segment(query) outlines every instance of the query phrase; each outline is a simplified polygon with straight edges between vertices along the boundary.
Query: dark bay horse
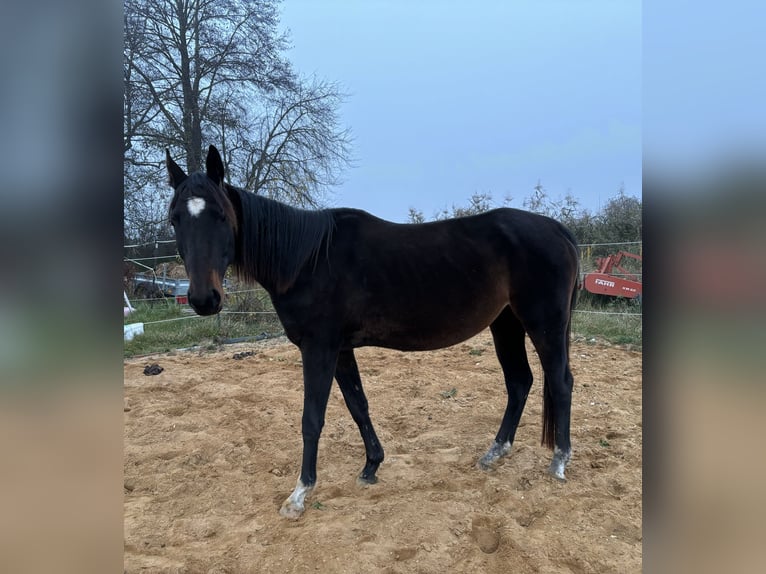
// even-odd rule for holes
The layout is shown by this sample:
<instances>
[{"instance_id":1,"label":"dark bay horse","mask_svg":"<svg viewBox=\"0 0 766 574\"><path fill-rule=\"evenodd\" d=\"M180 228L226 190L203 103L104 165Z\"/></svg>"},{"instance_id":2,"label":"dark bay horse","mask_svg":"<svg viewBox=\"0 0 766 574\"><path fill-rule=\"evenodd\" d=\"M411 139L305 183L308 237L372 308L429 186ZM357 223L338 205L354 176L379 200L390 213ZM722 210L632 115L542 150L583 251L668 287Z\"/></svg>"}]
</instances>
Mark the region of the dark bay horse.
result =
<instances>
[{"instance_id":1,"label":"dark bay horse","mask_svg":"<svg viewBox=\"0 0 766 574\"><path fill-rule=\"evenodd\" d=\"M549 473L562 481L570 455L570 415L573 380L569 365L569 334L578 278L578 253L575 239L565 227L550 218L514 209L498 209L479 215L423 224L394 224L355 209L300 210L231 186L224 181L224 167L218 151L210 145L205 171L186 175L167 153L167 166L174 195L168 212L190 281L189 303L200 316L218 313L223 305L222 279L230 264L245 279L260 283L268 292L289 340L299 347L302 356L304 387L302 466L297 486L279 510L285 517L298 518L304 511L306 498L316 483L317 448L334 377L365 443L366 463L358 480L372 484L385 454L368 415L368 407L353 349L370 345L409 351L443 348L465 340L490 327L507 390L507 405L496 438L478 464L484 470L509 453L533 379L525 348L525 332L529 336L539 356L544 373L542 442L554 451Z\"/></svg>"}]
</instances>

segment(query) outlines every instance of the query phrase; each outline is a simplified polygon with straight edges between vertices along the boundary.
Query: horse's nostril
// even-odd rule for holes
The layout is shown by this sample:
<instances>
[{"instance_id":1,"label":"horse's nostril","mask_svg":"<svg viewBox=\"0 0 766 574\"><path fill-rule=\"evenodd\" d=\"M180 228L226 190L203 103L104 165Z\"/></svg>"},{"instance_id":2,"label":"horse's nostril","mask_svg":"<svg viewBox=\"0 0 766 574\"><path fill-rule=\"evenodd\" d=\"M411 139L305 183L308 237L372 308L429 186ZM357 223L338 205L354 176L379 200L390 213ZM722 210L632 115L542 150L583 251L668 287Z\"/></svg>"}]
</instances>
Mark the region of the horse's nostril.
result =
<instances>
[{"instance_id":1,"label":"horse's nostril","mask_svg":"<svg viewBox=\"0 0 766 574\"><path fill-rule=\"evenodd\" d=\"M221 296L218 290L214 289L213 288L212 294L212 298L215 306L217 307L220 305L221 301Z\"/></svg>"}]
</instances>

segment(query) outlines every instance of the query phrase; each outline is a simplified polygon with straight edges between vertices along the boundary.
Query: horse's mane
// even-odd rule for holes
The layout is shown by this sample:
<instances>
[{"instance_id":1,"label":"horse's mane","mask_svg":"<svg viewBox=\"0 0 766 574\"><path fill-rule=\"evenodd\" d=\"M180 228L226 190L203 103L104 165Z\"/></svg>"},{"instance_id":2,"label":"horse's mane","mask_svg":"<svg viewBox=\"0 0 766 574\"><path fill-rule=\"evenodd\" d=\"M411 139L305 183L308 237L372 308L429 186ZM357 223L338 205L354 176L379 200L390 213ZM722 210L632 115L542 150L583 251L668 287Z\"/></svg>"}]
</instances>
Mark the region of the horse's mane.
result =
<instances>
[{"instance_id":1,"label":"horse's mane","mask_svg":"<svg viewBox=\"0 0 766 574\"><path fill-rule=\"evenodd\" d=\"M311 261L316 265L322 246L328 249L334 227L334 217L329 210L311 211L290 206L226 184L226 189L237 213L237 251L235 255L234 267L239 276L250 282L256 282L281 294L293 285L302 268Z\"/></svg>"}]
</instances>

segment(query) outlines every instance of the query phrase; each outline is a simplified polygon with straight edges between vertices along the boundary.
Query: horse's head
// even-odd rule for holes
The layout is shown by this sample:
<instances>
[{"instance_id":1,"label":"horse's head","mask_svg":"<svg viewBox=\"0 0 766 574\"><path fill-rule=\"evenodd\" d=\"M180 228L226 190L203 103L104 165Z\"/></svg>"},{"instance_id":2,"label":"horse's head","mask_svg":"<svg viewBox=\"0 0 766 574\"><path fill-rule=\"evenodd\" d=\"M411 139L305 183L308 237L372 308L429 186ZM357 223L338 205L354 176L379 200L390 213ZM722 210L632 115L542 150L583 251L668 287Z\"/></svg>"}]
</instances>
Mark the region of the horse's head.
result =
<instances>
[{"instance_id":1,"label":"horse's head","mask_svg":"<svg viewBox=\"0 0 766 574\"><path fill-rule=\"evenodd\" d=\"M223 304L223 280L227 267L234 261L237 224L236 214L225 187L223 162L216 148L210 145L206 162L206 173L199 172L187 175L171 158L166 150L166 160L170 183L175 191L169 210L170 221L175 231L178 251L183 260L190 283L188 294L189 305L200 315L211 315L219 312Z\"/></svg>"}]
</instances>

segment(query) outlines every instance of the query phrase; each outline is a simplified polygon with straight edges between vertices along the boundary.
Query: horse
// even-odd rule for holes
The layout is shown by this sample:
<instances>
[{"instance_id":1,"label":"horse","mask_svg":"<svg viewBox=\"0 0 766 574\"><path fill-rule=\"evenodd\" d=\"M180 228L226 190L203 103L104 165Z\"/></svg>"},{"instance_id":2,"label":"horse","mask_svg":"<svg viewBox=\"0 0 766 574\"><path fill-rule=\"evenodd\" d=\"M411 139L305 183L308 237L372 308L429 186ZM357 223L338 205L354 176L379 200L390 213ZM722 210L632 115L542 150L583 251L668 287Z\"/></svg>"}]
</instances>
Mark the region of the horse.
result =
<instances>
[{"instance_id":1,"label":"horse","mask_svg":"<svg viewBox=\"0 0 766 574\"><path fill-rule=\"evenodd\" d=\"M246 281L259 283L268 293L288 339L299 348L302 359L304 394L302 421L303 449L301 471L295 488L281 506L280 515L292 519L299 518L316 483L317 449L334 378L364 442L366 461L357 482L372 485L385 453L373 427L354 352L357 347L374 346L409 351L433 350L457 344L490 327L507 392L506 408L496 437L476 466L489 471L500 458L509 454L533 379L525 347L525 333L534 345L544 373L542 443L554 452L547 472L562 482L571 456L570 419L573 379L569 362L571 318L578 286L579 260L576 240L567 228L552 218L506 207L475 215L418 224L394 224L357 209L343 208L304 211L225 183L223 162L217 148L209 146L205 170L187 175L166 152L166 164L173 195L169 208L169 217L190 282L187 301L197 314L205 316L220 313L224 300L223 279L229 265Z\"/></svg>"}]
</instances>

